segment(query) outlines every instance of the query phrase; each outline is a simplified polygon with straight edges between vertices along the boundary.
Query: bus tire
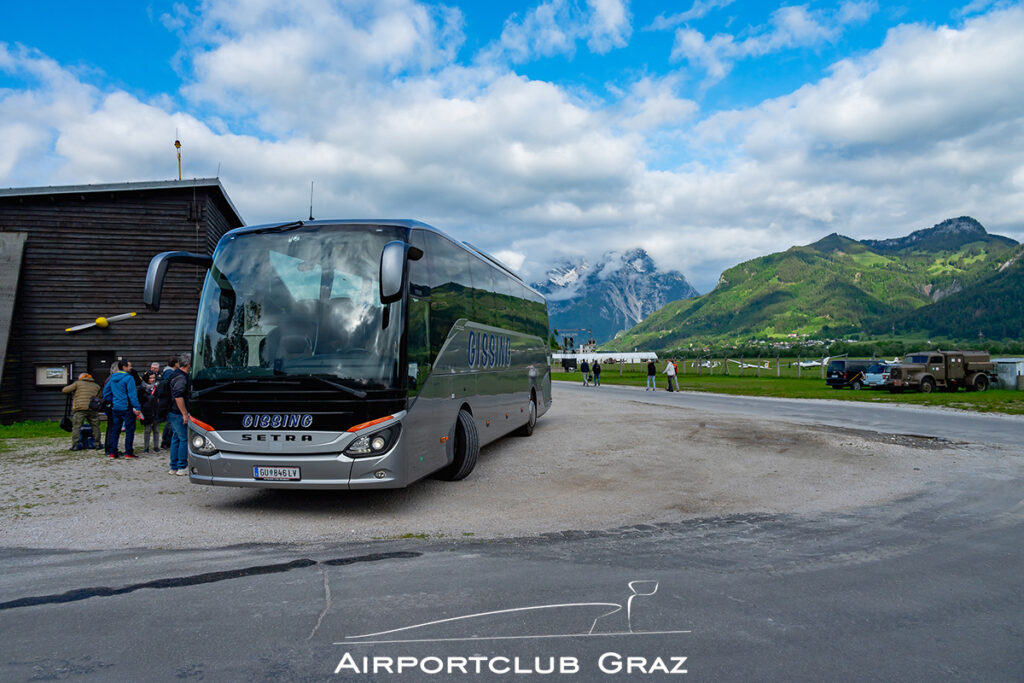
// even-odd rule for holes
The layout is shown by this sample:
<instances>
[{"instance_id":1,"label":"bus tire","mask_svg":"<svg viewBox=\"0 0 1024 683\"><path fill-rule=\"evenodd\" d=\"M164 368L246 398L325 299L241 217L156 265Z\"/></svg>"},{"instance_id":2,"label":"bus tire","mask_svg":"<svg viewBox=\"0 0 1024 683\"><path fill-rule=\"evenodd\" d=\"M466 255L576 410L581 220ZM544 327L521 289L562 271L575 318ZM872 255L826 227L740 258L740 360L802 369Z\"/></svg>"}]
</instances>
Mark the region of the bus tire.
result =
<instances>
[{"instance_id":1,"label":"bus tire","mask_svg":"<svg viewBox=\"0 0 1024 683\"><path fill-rule=\"evenodd\" d=\"M979 392L983 392L987 390L989 383L988 378L984 375L979 374L974 381L974 390Z\"/></svg>"},{"instance_id":2,"label":"bus tire","mask_svg":"<svg viewBox=\"0 0 1024 683\"><path fill-rule=\"evenodd\" d=\"M536 401L535 397L531 395L529 406L529 414L527 423L522 426L515 431L515 435L520 436L528 437L533 434L537 419Z\"/></svg>"},{"instance_id":3,"label":"bus tire","mask_svg":"<svg viewBox=\"0 0 1024 683\"><path fill-rule=\"evenodd\" d=\"M453 446L453 462L438 473L438 478L449 481L457 481L465 478L471 473L475 466L479 455L479 436L473 416L465 410L460 410L455 424Z\"/></svg>"},{"instance_id":4,"label":"bus tire","mask_svg":"<svg viewBox=\"0 0 1024 683\"><path fill-rule=\"evenodd\" d=\"M936 387L934 380L929 377L926 377L921 380L919 390L922 393L932 393Z\"/></svg>"}]
</instances>

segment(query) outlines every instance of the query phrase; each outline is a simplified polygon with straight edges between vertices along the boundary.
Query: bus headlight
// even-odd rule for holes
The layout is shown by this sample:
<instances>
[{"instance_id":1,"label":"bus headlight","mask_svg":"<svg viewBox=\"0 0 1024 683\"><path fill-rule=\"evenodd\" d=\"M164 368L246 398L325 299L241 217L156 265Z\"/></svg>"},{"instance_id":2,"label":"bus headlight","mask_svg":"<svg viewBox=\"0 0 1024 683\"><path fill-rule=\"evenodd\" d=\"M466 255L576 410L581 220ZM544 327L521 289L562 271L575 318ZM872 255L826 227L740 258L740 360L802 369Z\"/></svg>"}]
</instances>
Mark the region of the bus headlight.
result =
<instances>
[{"instance_id":1,"label":"bus headlight","mask_svg":"<svg viewBox=\"0 0 1024 683\"><path fill-rule=\"evenodd\" d=\"M218 449L206 435L190 429L189 440L191 451L196 454L204 456L211 456L217 453Z\"/></svg>"},{"instance_id":2,"label":"bus headlight","mask_svg":"<svg viewBox=\"0 0 1024 683\"><path fill-rule=\"evenodd\" d=\"M399 430L396 426L381 430L369 435L364 435L355 439L344 452L349 457L361 457L379 455L384 453L392 447L397 439Z\"/></svg>"}]
</instances>

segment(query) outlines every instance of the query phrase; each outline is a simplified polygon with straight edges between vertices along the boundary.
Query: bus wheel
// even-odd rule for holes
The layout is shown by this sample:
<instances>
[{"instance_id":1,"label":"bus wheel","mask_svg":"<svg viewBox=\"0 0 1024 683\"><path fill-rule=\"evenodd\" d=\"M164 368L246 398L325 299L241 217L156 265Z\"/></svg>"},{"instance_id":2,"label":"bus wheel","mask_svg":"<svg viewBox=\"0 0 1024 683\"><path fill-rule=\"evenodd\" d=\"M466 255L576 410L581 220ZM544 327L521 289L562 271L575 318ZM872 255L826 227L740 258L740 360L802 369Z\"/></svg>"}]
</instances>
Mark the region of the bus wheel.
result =
<instances>
[{"instance_id":1,"label":"bus wheel","mask_svg":"<svg viewBox=\"0 0 1024 683\"><path fill-rule=\"evenodd\" d=\"M529 407L529 414L527 423L515 431L515 435L527 437L531 436L534 430L537 420L536 402L534 397L531 396Z\"/></svg>"},{"instance_id":2,"label":"bus wheel","mask_svg":"<svg viewBox=\"0 0 1024 683\"><path fill-rule=\"evenodd\" d=\"M987 377L983 375L978 375L975 379L974 384L975 390L979 392L983 392L987 390L989 382Z\"/></svg>"},{"instance_id":3,"label":"bus wheel","mask_svg":"<svg viewBox=\"0 0 1024 683\"><path fill-rule=\"evenodd\" d=\"M453 462L439 472L438 478L450 481L457 481L463 479L469 475L475 467L479 453L479 438L475 422L471 414L464 410L460 410L455 426L455 436L453 445L454 455Z\"/></svg>"}]
</instances>

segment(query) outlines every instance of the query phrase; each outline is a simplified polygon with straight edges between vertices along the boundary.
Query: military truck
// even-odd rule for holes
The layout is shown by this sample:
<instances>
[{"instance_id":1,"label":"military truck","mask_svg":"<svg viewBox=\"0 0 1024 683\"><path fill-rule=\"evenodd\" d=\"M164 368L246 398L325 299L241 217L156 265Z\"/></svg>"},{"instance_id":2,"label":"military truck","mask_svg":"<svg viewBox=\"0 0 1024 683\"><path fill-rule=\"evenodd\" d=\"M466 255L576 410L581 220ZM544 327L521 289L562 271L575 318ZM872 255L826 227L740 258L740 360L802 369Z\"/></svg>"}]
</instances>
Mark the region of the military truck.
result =
<instances>
[{"instance_id":1,"label":"military truck","mask_svg":"<svg viewBox=\"0 0 1024 683\"><path fill-rule=\"evenodd\" d=\"M887 385L891 393L898 393L908 389L915 389L927 394L937 389L954 392L962 386L969 391L985 391L996 378L995 371L995 364L991 362L989 353L982 351L921 351L907 354L900 363L893 366L890 371Z\"/></svg>"}]
</instances>

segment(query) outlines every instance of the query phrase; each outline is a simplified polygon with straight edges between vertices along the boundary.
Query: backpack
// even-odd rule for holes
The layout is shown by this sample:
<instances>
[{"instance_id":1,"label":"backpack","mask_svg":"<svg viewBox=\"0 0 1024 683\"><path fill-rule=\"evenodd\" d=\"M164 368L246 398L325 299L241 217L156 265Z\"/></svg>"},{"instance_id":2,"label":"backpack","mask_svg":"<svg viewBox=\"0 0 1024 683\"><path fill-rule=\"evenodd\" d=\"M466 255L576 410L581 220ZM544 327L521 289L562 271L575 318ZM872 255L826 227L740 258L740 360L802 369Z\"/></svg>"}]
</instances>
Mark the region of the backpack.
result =
<instances>
[{"instance_id":1,"label":"backpack","mask_svg":"<svg viewBox=\"0 0 1024 683\"><path fill-rule=\"evenodd\" d=\"M157 398L161 406L165 405L169 406L171 401L170 378L164 380L160 380L156 383L156 387L154 394Z\"/></svg>"},{"instance_id":2,"label":"backpack","mask_svg":"<svg viewBox=\"0 0 1024 683\"><path fill-rule=\"evenodd\" d=\"M89 402L88 407L90 411L100 412L104 412L106 408L105 401L102 396L102 395L98 394L92 397Z\"/></svg>"}]
</instances>

